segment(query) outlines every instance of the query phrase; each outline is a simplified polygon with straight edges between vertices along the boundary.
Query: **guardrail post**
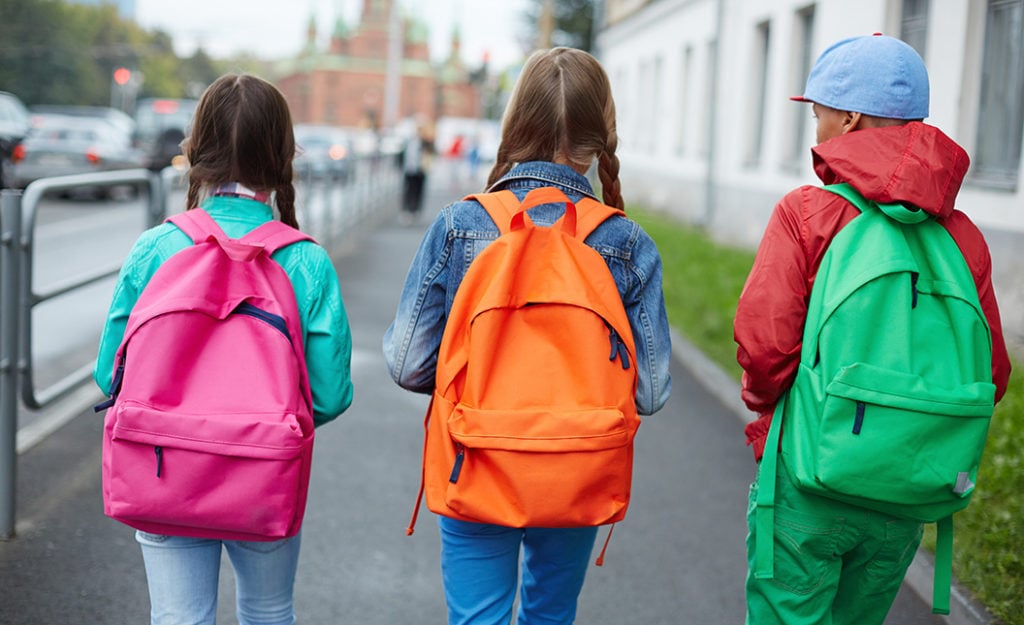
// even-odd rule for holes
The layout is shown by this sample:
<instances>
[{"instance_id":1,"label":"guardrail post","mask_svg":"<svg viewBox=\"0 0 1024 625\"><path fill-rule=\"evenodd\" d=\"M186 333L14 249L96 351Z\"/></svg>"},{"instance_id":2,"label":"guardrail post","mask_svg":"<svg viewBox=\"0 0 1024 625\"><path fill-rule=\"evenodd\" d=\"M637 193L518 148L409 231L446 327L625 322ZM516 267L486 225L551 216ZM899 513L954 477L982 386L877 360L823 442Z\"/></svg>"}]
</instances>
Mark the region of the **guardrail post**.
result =
<instances>
[{"instance_id":1,"label":"guardrail post","mask_svg":"<svg viewBox=\"0 0 1024 625\"><path fill-rule=\"evenodd\" d=\"M18 394L19 296L21 225L21 191L5 189L0 194L0 307L0 402L0 541L13 538L15 530L15 514L17 455L16 438L17 434Z\"/></svg>"}]
</instances>

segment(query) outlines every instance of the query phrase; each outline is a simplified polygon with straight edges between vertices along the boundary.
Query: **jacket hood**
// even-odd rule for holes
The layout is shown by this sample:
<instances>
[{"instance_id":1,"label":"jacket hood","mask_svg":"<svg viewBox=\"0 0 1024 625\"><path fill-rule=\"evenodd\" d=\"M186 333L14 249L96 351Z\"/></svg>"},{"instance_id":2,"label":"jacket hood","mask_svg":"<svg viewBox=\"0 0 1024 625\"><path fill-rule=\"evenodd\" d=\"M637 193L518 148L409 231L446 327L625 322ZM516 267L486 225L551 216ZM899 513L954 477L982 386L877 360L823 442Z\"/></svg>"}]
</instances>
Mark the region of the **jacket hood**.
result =
<instances>
[{"instance_id":1,"label":"jacket hood","mask_svg":"<svg viewBox=\"0 0 1024 625\"><path fill-rule=\"evenodd\" d=\"M899 126L857 130L832 139L812 148L814 171L825 184L848 182L865 197L880 203L902 203L914 206L938 217L948 216L954 210L955 200L969 166L967 152L936 127L918 121Z\"/></svg>"}]
</instances>

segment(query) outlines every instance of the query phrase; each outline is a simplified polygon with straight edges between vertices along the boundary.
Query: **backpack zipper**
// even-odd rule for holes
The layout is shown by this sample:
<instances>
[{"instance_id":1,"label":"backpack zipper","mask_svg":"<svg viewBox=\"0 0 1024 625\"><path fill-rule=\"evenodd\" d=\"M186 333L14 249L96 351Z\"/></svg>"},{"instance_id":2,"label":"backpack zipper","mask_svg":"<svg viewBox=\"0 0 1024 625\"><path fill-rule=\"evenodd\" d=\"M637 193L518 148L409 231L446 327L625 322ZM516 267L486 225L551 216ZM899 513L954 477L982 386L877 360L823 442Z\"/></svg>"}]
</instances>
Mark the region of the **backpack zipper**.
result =
<instances>
[{"instance_id":1,"label":"backpack zipper","mask_svg":"<svg viewBox=\"0 0 1024 625\"><path fill-rule=\"evenodd\" d=\"M606 322L609 332L609 336L611 349L609 357L609 361L613 361L618 357L621 361L623 370L628 370L630 366L628 351L625 344L621 339L616 331L611 325Z\"/></svg>"},{"instance_id":2,"label":"backpack zipper","mask_svg":"<svg viewBox=\"0 0 1024 625\"><path fill-rule=\"evenodd\" d=\"M460 443L456 443L456 455L452 471L449 478L449 483L457 483L463 464L465 453L465 446Z\"/></svg>"},{"instance_id":3,"label":"backpack zipper","mask_svg":"<svg viewBox=\"0 0 1024 625\"><path fill-rule=\"evenodd\" d=\"M866 407L865 402L857 401L856 404L856 410L852 433L856 436L860 434L864 418Z\"/></svg>"},{"instance_id":4,"label":"backpack zipper","mask_svg":"<svg viewBox=\"0 0 1024 625\"><path fill-rule=\"evenodd\" d=\"M261 309L247 302L243 302L234 309L233 313L246 315L264 321L282 333L290 342L291 338L286 323L283 317L277 315Z\"/></svg>"},{"instance_id":5,"label":"backpack zipper","mask_svg":"<svg viewBox=\"0 0 1024 625\"><path fill-rule=\"evenodd\" d=\"M156 477L161 478L163 459L163 450L162 446L155 446L154 450L156 458Z\"/></svg>"}]
</instances>

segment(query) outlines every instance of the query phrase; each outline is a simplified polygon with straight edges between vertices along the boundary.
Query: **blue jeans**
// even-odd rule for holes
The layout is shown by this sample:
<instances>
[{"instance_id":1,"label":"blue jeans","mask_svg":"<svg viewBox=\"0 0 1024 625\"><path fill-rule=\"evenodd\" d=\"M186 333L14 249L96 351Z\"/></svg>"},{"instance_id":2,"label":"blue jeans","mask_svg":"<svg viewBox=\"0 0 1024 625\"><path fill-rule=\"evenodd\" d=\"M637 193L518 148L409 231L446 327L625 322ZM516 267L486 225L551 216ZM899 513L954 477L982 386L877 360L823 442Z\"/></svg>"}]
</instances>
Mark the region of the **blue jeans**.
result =
<instances>
[{"instance_id":1,"label":"blue jeans","mask_svg":"<svg viewBox=\"0 0 1024 625\"><path fill-rule=\"evenodd\" d=\"M293 625L295 621L293 606L293 591L301 541L300 535L277 541L265 542L225 541L153 534L138 531L135 536L142 549L150 596L152 625L213 625L216 621L218 585L222 547L226 549L234 569L236 578L237 616L240 625Z\"/></svg>"},{"instance_id":2,"label":"blue jeans","mask_svg":"<svg viewBox=\"0 0 1024 625\"><path fill-rule=\"evenodd\" d=\"M441 538L441 565L450 625L509 625L517 586L521 544L523 570L517 624L522 625L565 625L573 623L580 593L597 533L598 527L566 528L513 528L460 521L438 516Z\"/></svg>"}]
</instances>

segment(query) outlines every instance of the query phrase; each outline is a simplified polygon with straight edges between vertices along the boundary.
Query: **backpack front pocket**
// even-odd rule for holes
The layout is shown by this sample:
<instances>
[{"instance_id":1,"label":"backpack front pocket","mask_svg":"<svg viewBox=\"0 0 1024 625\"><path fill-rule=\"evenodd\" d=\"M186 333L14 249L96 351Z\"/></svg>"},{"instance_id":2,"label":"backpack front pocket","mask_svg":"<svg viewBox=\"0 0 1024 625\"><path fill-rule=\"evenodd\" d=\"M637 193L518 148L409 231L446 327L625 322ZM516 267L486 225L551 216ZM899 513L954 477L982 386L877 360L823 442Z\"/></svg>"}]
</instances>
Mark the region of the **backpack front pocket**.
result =
<instances>
[{"instance_id":1,"label":"backpack front pocket","mask_svg":"<svg viewBox=\"0 0 1024 625\"><path fill-rule=\"evenodd\" d=\"M304 511L313 439L303 435L295 415L282 415L277 423L269 421L265 415L227 414L181 415L130 402L124 402L114 407L106 418L110 434L104 448L104 489L106 514L134 526L144 524L165 526L161 533L175 534L174 526L185 528L186 536L201 532L250 535L249 540L281 538L291 533Z\"/></svg>"},{"instance_id":2,"label":"backpack front pocket","mask_svg":"<svg viewBox=\"0 0 1024 625\"><path fill-rule=\"evenodd\" d=\"M631 424L618 409L609 408L567 412L517 410L513 411L483 410L457 406L448 422L449 434L455 445L456 455L446 494L446 503L456 513L484 522L519 527L565 527L598 525L619 520L624 515L630 492L633 440L638 422Z\"/></svg>"},{"instance_id":3,"label":"backpack front pocket","mask_svg":"<svg viewBox=\"0 0 1024 625\"><path fill-rule=\"evenodd\" d=\"M966 384L953 388L936 388L921 377L859 363L841 369L825 389L826 396L819 432L816 478L825 489L838 493L880 502L915 506L935 506L937 518L965 506L973 489L993 407L994 385L987 383Z\"/></svg>"}]
</instances>

